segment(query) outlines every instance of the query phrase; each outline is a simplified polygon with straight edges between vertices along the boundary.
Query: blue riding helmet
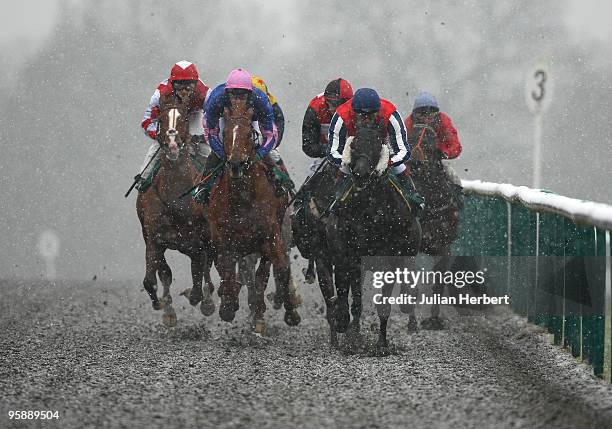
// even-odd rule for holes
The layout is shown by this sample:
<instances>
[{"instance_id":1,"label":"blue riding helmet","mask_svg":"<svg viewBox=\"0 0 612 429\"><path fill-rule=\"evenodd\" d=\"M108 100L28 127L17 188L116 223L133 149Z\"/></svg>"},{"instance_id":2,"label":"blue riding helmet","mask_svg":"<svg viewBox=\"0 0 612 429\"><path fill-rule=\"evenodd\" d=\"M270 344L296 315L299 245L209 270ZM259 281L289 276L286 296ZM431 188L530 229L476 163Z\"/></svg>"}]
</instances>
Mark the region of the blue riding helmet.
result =
<instances>
[{"instance_id":1,"label":"blue riding helmet","mask_svg":"<svg viewBox=\"0 0 612 429\"><path fill-rule=\"evenodd\" d=\"M355 93L352 99L351 106L355 112L370 113L376 112L380 110L381 105L380 98L376 91L370 88L359 88Z\"/></svg>"},{"instance_id":2,"label":"blue riding helmet","mask_svg":"<svg viewBox=\"0 0 612 429\"><path fill-rule=\"evenodd\" d=\"M438 103L436 97L429 93L422 90L417 96L414 103L413 111L420 108L430 107L435 109L439 111Z\"/></svg>"}]
</instances>

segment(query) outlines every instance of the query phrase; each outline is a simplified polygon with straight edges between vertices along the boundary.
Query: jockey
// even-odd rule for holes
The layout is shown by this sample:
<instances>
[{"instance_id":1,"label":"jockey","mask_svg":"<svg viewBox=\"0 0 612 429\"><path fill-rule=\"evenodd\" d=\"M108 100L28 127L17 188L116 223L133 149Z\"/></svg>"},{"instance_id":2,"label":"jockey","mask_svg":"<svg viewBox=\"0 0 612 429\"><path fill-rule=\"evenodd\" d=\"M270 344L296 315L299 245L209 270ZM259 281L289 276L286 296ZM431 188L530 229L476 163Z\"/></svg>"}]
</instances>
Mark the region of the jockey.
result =
<instances>
[{"instance_id":1,"label":"jockey","mask_svg":"<svg viewBox=\"0 0 612 429\"><path fill-rule=\"evenodd\" d=\"M328 83L323 94L316 95L310 102L304 116L302 128L302 149L304 153L310 157L315 159L313 164L315 168L311 167L312 172L322 161L326 155L329 131L329 126L332 117L338 107L353 97L353 91L349 82L342 78L338 78Z\"/></svg>"},{"instance_id":2,"label":"jockey","mask_svg":"<svg viewBox=\"0 0 612 429\"><path fill-rule=\"evenodd\" d=\"M277 148L280 146L284 133L285 121L283 112L275 97L270 93L266 84L261 77L253 75L252 80L253 87L257 88L264 92L268 98L272 107L274 122L278 132L278 137L276 145L269 153L269 156L263 160L272 160L276 166L280 169L285 177L278 179L292 189L296 186L289 180L289 174Z\"/></svg>"},{"instance_id":3,"label":"jockey","mask_svg":"<svg viewBox=\"0 0 612 429\"><path fill-rule=\"evenodd\" d=\"M253 86L259 89L266 94L272 106L274 121L278 131L278 137L276 147L280 145L284 134L285 122L284 114L275 97L270 93L266 84L261 77L253 75L252 78L252 82Z\"/></svg>"},{"instance_id":4,"label":"jockey","mask_svg":"<svg viewBox=\"0 0 612 429\"><path fill-rule=\"evenodd\" d=\"M434 96L429 93L422 91L415 99L413 110L412 114L405 119L405 125L407 130L412 130L413 124L419 124L428 125L432 127L436 133L436 146L439 154L442 159L455 159L461 154L462 148L457 132L449 116L443 112L440 111L437 100ZM446 173L450 181L456 185L461 186L461 180L454 170L448 164L443 164Z\"/></svg>"},{"instance_id":5,"label":"jockey","mask_svg":"<svg viewBox=\"0 0 612 429\"><path fill-rule=\"evenodd\" d=\"M329 153L326 158L343 173L337 184L337 197L345 193L350 183L349 177L350 173L348 166L342 164L342 155L347 138L355 135L357 128L374 123L382 123L384 135L387 139L391 155L389 163L403 188L412 193L416 192L415 188L404 163L410 158L410 150L405 127L400 115L395 106L387 100L380 98L375 90L368 88L362 88L356 91L352 99L338 107L331 120L329 134Z\"/></svg>"},{"instance_id":6,"label":"jockey","mask_svg":"<svg viewBox=\"0 0 612 429\"><path fill-rule=\"evenodd\" d=\"M173 95L179 99L191 96L191 101L189 107L189 127L193 142L204 143L201 126L203 110L203 103L209 88L199 78L197 69L193 63L184 60L178 62L172 67L169 78L160 83L151 97L148 108L145 112L141 125L145 134L153 140L141 169L141 180L146 180L159 156L159 144L157 140L157 119L160 113L160 97L166 95ZM210 154L210 148L205 144L198 144L197 154L200 158L200 162L204 163L204 159Z\"/></svg>"},{"instance_id":7,"label":"jockey","mask_svg":"<svg viewBox=\"0 0 612 429\"><path fill-rule=\"evenodd\" d=\"M240 69L231 70L225 83L219 85L212 90L205 103L204 133L206 140L213 151L207 162L207 170L216 167L225 157L223 144L221 140L222 136L220 119L222 119L224 108L229 106L233 99L244 100L254 109L253 126L255 130L260 131L263 137L263 144L255 143L258 154L265 160L270 151L277 146L278 132L275 124L272 106L268 97L264 92L253 86L251 76L246 70Z\"/></svg>"},{"instance_id":8,"label":"jockey","mask_svg":"<svg viewBox=\"0 0 612 429\"><path fill-rule=\"evenodd\" d=\"M457 132L449 116L440 110L436 98L432 95L426 92L421 92L416 96L412 113L405 119L405 126L407 130L412 130L413 124L421 124L431 126L435 131L437 135L436 146L440 154L443 159L453 159L458 157L462 151L462 147L458 138Z\"/></svg>"}]
</instances>

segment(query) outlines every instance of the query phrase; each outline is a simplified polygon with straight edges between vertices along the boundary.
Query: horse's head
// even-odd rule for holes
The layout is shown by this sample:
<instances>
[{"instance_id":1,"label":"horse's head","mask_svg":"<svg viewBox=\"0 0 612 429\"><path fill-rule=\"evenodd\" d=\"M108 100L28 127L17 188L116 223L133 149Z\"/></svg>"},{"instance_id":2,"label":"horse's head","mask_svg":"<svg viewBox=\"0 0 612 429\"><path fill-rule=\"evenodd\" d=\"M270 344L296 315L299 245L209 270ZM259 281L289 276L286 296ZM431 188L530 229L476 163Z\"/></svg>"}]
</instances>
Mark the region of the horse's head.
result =
<instances>
[{"instance_id":1,"label":"horse's head","mask_svg":"<svg viewBox=\"0 0 612 429\"><path fill-rule=\"evenodd\" d=\"M224 108L224 125L223 136L224 148L227 158L227 164L230 170L230 177L233 179L238 179L243 177L246 171L255 160L255 156L253 140L254 131L252 125L253 109L245 103L236 102L232 102L230 107Z\"/></svg>"},{"instance_id":2,"label":"horse's head","mask_svg":"<svg viewBox=\"0 0 612 429\"><path fill-rule=\"evenodd\" d=\"M431 162L436 161L435 151L436 147L436 132L431 125L417 123L413 125L412 131L408 136L408 140L412 148L411 155L411 160L418 162Z\"/></svg>"},{"instance_id":3,"label":"horse's head","mask_svg":"<svg viewBox=\"0 0 612 429\"><path fill-rule=\"evenodd\" d=\"M185 103L178 103L174 100L165 102L161 99L160 103L159 128L158 141L162 148L165 158L169 161L173 162L177 160L181 151L189 141L188 110Z\"/></svg>"},{"instance_id":4,"label":"horse's head","mask_svg":"<svg viewBox=\"0 0 612 429\"><path fill-rule=\"evenodd\" d=\"M363 189L371 182L381 176L386 171L389 159L389 150L385 142L381 124L374 124L370 126L364 126L358 129L354 138L348 141L343 153L343 158L342 162L350 169L353 177L353 181L357 190Z\"/></svg>"}]
</instances>

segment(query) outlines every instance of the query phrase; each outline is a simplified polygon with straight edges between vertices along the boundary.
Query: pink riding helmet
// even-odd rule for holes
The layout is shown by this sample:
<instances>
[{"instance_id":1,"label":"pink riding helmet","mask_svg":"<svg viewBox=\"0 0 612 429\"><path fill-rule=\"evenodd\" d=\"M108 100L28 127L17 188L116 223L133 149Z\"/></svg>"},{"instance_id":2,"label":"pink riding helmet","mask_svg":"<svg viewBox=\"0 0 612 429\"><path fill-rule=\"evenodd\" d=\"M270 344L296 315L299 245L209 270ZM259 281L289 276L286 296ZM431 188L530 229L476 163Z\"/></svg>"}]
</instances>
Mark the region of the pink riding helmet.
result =
<instances>
[{"instance_id":1,"label":"pink riding helmet","mask_svg":"<svg viewBox=\"0 0 612 429\"><path fill-rule=\"evenodd\" d=\"M252 83L252 79L250 73L243 69L239 68L231 71L226 81L225 89L245 89L251 91L253 88Z\"/></svg>"}]
</instances>

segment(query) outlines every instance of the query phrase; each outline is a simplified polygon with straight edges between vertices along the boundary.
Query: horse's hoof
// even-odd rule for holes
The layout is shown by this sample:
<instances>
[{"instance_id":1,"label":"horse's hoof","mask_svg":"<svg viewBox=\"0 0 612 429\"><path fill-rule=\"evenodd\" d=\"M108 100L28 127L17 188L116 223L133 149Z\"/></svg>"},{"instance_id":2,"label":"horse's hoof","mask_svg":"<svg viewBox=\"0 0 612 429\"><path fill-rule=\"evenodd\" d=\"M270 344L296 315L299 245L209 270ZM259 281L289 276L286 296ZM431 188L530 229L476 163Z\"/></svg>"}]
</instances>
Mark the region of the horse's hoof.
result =
<instances>
[{"instance_id":1,"label":"horse's hoof","mask_svg":"<svg viewBox=\"0 0 612 429\"><path fill-rule=\"evenodd\" d=\"M349 325L346 332L346 336L353 342L358 342L362 340L362 336L360 332L360 325L359 321L357 321L353 320Z\"/></svg>"},{"instance_id":2,"label":"horse's hoof","mask_svg":"<svg viewBox=\"0 0 612 429\"><path fill-rule=\"evenodd\" d=\"M338 349L339 345L339 343L337 337L332 337L330 340L330 347L333 351L334 350Z\"/></svg>"},{"instance_id":3,"label":"horse's hoof","mask_svg":"<svg viewBox=\"0 0 612 429\"><path fill-rule=\"evenodd\" d=\"M390 355L390 349L387 342L383 343L377 343L375 352L377 357L385 357Z\"/></svg>"},{"instance_id":4,"label":"horse's hoof","mask_svg":"<svg viewBox=\"0 0 612 429\"><path fill-rule=\"evenodd\" d=\"M335 312L335 331L339 333L344 333L347 331L350 320L350 316L348 306L345 308L340 308L336 307Z\"/></svg>"},{"instance_id":5,"label":"horse's hoof","mask_svg":"<svg viewBox=\"0 0 612 429\"><path fill-rule=\"evenodd\" d=\"M164 309L168 306L171 306L172 302L172 299L168 297L162 297L159 301L160 309Z\"/></svg>"},{"instance_id":6,"label":"horse's hoof","mask_svg":"<svg viewBox=\"0 0 612 429\"><path fill-rule=\"evenodd\" d=\"M189 295L185 295L189 300L190 305L191 305L195 307L201 300L202 302L202 292L200 288L200 290L194 289L189 289Z\"/></svg>"},{"instance_id":7,"label":"horse's hoof","mask_svg":"<svg viewBox=\"0 0 612 429\"><path fill-rule=\"evenodd\" d=\"M439 317L432 317L434 316L427 318L422 320L421 324L421 328L423 329L430 330L440 330L444 329L444 321Z\"/></svg>"},{"instance_id":8,"label":"horse's hoof","mask_svg":"<svg viewBox=\"0 0 612 429\"><path fill-rule=\"evenodd\" d=\"M160 302L158 301L153 301L152 304L152 308L155 310L161 310L162 308L162 306Z\"/></svg>"},{"instance_id":9,"label":"horse's hoof","mask_svg":"<svg viewBox=\"0 0 612 429\"><path fill-rule=\"evenodd\" d=\"M414 304L400 304L399 308L401 313L405 314L409 314L413 313L414 307L415 307Z\"/></svg>"},{"instance_id":10,"label":"horse's hoof","mask_svg":"<svg viewBox=\"0 0 612 429\"><path fill-rule=\"evenodd\" d=\"M169 327L173 327L177 325L177 319L176 314L172 308L169 312L168 310L163 314L162 318L162 322L164 326Z\"/></svg>"},{"instance_id":11,"label":"horse's hoof","mask_svg":"<svg viewBox=\"0 0 612 429\"><path fill-rule=\"evenodd\" d=\"M222 304L219 310L219 315L222 320L226 322L231 322L233 321L235 317L236 311L233 310L233 306L229 306L225 305Z\"/></svg>"},{"instance_id":12,"label":"horse's hoof","mask_svg":"<svg viewBox=\"0 0 612 429\"><path fill-rule=\"evenodd\" d=\"M297 310L293 310L289 311L286 311L284 316L284 320L287 325L290 326L296 326L301 322L301 318Z\"/></svg>"},{"instance_id":13,"label":"horse's hoof","mask_svg":"<svg viewBox=\"0 0 612 429\"><path fill-rule=\"evenodd\" d=\"M261 335L264 333L265 329L265 321L263 320L256 320L254 324L254 333L257 335Z\"/></svg>"},{"instance_id":14,"label":"horse's hoof","mask_svg":"<svg viewBox=\"0 0 612 429\"><path fill-rule=\"evenodd\" d=\"M408 333L416 333L418 330L418 323L416 319L416 317L412 316L411 315L408 323L407 328Z\"/></svg>"},{"instance_id":15,"label":"horse's hoof","mask_svg":"<svg viewBox=\"0 0 612 429\"><path fill-rule=\"evenodd\" d=\"M305 278L305 282L308 284L313 284L315 281L315 277L314 273L306 268L304 268L303 267L302 272Z\"/></svg>"},{"instance_id":16,"label":"horse's hoof","mask_svg":"<svg viewBox=\"0 0 612 429\"><path fill-rule=\"evenodd\" d=\"M203 315L207 317L212 315L214 313L215 309L215 305L212 299L210 298L207 300L202 300L201 304L200 305L200 311Z\"/></svg>"},{"instance_id":17,"label":"horse's hoof","mask_svg":"<svg viewBox=\"0 0 612 429\"><path fill-rule=\"evenodd\" d=\"M269 292L266 296L268 300L272 303L272 307L276 310L277 310L281 309L283 304L281 299L280 303L277 299L277 294L274 292Z\"/></svg>"}]
</instances>

